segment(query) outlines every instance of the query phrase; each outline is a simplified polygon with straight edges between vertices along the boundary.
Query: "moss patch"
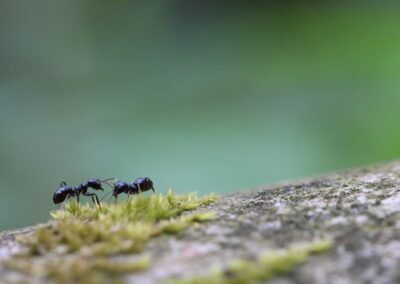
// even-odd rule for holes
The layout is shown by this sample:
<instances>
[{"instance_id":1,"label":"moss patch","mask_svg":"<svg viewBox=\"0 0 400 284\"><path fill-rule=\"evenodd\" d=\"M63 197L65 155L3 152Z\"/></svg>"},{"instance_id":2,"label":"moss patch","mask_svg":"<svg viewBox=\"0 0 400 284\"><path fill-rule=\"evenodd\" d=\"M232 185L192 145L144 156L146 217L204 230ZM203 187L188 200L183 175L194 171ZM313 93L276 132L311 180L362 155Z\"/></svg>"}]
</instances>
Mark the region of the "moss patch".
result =
<instances>
[{"instance_id":1,"label":"moss patch","mask_svg":"<svg viewBox=\"0 0 400 284\"><path fill-rule=\"evenodd\" d=\"M268 280L279 275L285 274L293 269L298 265L304 263L310 255L317 254L327 251L331 248L331 242L327 240L321 241L305 245L292 246L286 250L274 251L263 254L260 258L254 261L248 260L236 260L232 262L224 269L214 269L207 276L181 280L171 280L170 283L177 284L199 284L203 283L218 284L236 284L255 283Z\"/></svg>"},{"instance_id":2,"label":"moss patch","mask_svg":"<svg viewBox=\"0 0 400 284\"><path fill-rule=\"evenodd\" d=\"M32 280L32 276L40 281L63 283L99 283L121 281L124 274L146 269L150 263L150 259L146 257L137 258L135 254L141 252L149 240L162 234L176 234L196 223L207 221L215 216L210 212L203 213L183 214L181 213L195 209L202 205L207 205L215 201L216 197L211 195L200 198L194 195L176 195L170 191L165 195L140 196L115 204L102 204L102 210L86 205L80 205L73 201L66 204L65 210L58 210L50 213L55 220L31 234L19 236L17 239L26 250L1 264L8 270L21 272Z\"/></svg>"}]
</instances>

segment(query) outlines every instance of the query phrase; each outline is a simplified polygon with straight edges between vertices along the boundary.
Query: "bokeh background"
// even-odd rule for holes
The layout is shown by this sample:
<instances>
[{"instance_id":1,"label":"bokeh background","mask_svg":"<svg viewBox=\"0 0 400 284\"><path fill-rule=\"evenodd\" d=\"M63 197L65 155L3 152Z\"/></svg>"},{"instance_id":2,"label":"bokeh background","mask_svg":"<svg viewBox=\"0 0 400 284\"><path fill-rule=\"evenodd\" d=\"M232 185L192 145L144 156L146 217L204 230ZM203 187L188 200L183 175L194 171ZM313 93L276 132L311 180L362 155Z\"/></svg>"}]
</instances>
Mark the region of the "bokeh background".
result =
<instances>
[{"instance_id":1,"label":"bokeh background","mask_svg":"<svg viewBox=\"0 0 400 284\"><path fill-rule=\"evenodd\" d=\"M400 155L400 5L393 1L195 1L181 0L159 1L2 1L0 5L0 230L24 226L47 220L52 208L52 194L62 179L74 185L92 177L117 177L128 182L139 176L152 177L158 192L165 192L169 186L178 192L225 193L258 186L263 184L396 158Z\"/></svg>"}]
</instances>

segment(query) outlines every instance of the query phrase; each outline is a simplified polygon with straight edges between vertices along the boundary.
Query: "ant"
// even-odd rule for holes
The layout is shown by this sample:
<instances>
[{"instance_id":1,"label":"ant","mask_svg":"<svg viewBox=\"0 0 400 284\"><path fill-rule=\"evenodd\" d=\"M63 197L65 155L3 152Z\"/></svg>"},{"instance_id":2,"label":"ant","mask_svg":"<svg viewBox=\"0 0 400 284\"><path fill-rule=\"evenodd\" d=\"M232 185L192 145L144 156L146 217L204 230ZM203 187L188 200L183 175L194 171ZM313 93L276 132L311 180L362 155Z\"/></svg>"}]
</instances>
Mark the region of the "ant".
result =
<instances>
[{"instance_id":1,"label":"ant","mask_svg":"<svg viewBox=\"0 0 400 284\"><path fill-rule=\"evenodd\" d=\"M120 181L114 183L113 186L112 196L115 197L115 203L117 200L117 198L119 194L123 193L128 194L128 198L131 194L140 194L141 192L150 190L151 189L155 194L155 189L154 189L152 180L150 178L146 177L137 178L137 179L131 183Z\"/></svg>"},{"instance_id":2,"label":"ant","mask_svg":"<svg viewBox=\"0 0 400 284\"><path fill-rule=\"evenodd\" d=\"M53 196L53 200L54 204L58 204L64 202L63 206L68 198L76 196L77 200L77 203L79 203L79 198L81 194L85 196L91 196L93 203L98 205L98 206L101 211L101 206L98 197L95 193L91 193L87 192L89 187L95 190L100 190L104 191L103 186L102 188L102 183L104 183L110 186L110 185L107 181L115 179L116 178L109 178L104 180L96 179L89 179L86 183L78 185L74 187L70 186L64 181L61 182L59 187L56 191Z\"/></svg>"}]
</instances>

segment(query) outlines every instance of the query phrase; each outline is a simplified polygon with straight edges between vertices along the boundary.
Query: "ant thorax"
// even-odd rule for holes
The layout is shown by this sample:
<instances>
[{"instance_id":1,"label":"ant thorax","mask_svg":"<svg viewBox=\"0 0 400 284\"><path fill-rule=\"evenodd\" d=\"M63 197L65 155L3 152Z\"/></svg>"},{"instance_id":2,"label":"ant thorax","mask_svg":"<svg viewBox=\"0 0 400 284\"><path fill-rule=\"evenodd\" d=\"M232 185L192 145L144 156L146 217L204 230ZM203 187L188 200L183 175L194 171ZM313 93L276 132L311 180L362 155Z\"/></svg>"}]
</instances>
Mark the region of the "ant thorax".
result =
<instances>
[{"instance_id":1,"label":"ant thorax","mask_svg":"<svg viewBox=\"0 0 400 284\"><path fill-rule=\"evenodd\" d=\"M75 189L75 190L77 194L86 193L88 188L87 185L83 184L80 184L76 186Z\"/></svg>"}]
</instances>

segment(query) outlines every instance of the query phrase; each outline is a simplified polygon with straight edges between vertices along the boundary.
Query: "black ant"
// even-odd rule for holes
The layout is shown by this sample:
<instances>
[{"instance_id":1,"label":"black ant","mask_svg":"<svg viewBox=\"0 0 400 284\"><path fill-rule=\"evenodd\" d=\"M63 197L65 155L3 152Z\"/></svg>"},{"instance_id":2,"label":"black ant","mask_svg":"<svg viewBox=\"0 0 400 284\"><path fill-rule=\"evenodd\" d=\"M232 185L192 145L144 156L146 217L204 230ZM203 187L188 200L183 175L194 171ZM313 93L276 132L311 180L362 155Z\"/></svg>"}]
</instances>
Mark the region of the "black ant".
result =
<instances>
[{"instance_id":1,"label":"black ant","mask_svg":"<svg viewBox=\"0 0 400 284\"><path fill-rule=\"evenodd\" d=\"M112 196L115 197L115 202L116 202L118 195L122 193L128 194L128 196L150 190L151 189L155 194L155 189L154 189L152 180L150 178L146 177L137 178L137 179L131 183L120 181L114 183L113 186Z\"/></svg>"},{"instance_id":2,"label":"black ant","mask_svg":"<svg viewBox=\"0 0 400 284\"><path fill-rule=\"evenodd\" d=\"M153 183L151 179L147 177L139 177L141 178L137 178L132 184L134 187L138 189L138 193L140 193L144 191L147 191L151 189L153 192L153 194L155 194L155 190L153 186Z\"/></svg>"},{"instance_id":3,"label":"black ant","mask_svg":"<svg viewBox=\"0 0 400 284\"><path fill-rule=\"evenodd\" d=\"M77 203L79 203L79 198L81 194L85 196L91 196L93 203L98 205L101 211L101 206L98 197L95 193L91 193L87 192L89 187L95 190L100 190L104 191L102 184L103 183L110 185L107 181L115 179L116 178L109 178L104 180L96 179L90 179L84 184L80 184L74 187L70 186L69 187L65 181L60 182L60 186L56 191L53 196L53 200L54 204L58 204L66 201L68 198L76 196L77 200Z\"/></svg>"}]
</instances>

